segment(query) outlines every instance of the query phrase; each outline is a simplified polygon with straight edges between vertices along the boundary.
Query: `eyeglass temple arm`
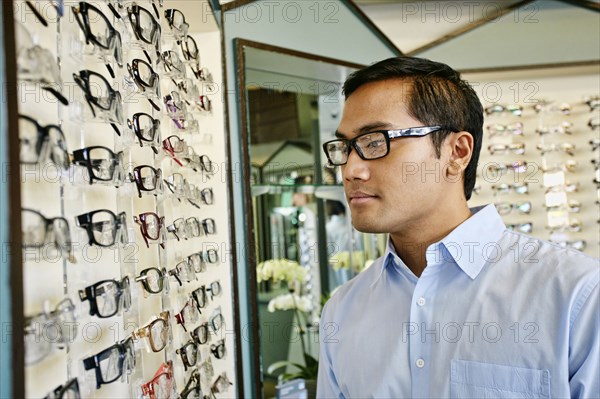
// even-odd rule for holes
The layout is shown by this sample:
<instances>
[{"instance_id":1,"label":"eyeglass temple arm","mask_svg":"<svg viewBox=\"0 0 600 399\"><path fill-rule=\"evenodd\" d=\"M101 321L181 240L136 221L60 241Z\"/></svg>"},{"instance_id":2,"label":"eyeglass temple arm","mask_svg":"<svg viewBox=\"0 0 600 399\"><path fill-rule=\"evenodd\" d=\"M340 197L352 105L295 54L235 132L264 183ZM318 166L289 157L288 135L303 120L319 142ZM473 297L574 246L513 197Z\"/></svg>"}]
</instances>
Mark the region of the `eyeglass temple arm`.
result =
<instances>
[{"instance_id":1,"label":"eyeglass temple arm","mask_svg":"<svg viewBox=\"0 0 600 399\"><path fill-rule=\"evenodd\" d=\"M411 128L407 129L389 130L387 132L390 139L399 137L412 136L424 136L435 131L443 129L443 126L430 126L432 127Z\"/></svg>"}]
</instances>

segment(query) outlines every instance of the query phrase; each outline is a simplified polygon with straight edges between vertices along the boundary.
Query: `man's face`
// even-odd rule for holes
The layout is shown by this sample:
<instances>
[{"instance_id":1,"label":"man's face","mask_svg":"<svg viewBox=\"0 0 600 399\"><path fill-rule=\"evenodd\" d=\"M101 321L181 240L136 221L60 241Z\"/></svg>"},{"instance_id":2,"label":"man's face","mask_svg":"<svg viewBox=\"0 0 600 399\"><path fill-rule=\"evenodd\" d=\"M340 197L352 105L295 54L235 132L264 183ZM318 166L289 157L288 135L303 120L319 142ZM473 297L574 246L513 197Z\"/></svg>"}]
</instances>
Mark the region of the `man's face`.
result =
<instances>
[{"instance_id":1,"label":"man's face","mask_svg":"<svg viewBox=\"0 0 600 399\"><path fill-rule=\"evenodd\" d=\"M444 181L443 176L444 166L449 156L447 149L443 149L441 159L436 159L434 148L430 136L391 139L389 155L375 160L362 160L353 148L345 165L341 166L342 175L346 194L351 211L353 225L357 230L372 233L397 233L413 228L424 228L444 200ZM400 80L388 80L363 85L346 100L342 119L337 132L349 140L368 131L400 129L423 126L424 124L410 116L407 111L407 97L410 93L410 85Z\"/></svg>"}]
</instances>

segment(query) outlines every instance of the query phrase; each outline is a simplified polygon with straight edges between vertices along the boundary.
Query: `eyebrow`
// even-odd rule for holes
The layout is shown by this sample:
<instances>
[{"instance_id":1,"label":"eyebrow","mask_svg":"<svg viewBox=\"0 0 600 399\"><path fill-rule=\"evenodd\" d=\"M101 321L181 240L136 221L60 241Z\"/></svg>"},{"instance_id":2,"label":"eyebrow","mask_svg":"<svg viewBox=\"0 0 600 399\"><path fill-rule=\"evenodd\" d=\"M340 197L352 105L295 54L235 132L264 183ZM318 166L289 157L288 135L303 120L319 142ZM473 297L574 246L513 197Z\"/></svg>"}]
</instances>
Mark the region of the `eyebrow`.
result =
<instances>
[{"instance_id":1,"label":"eyebrow","mask_svg":"<svg viewBox=\"0 0 600 399\"><path fill-rule=\"evenodd\" d=\"M377 121L364 125L355 131L356 135L359 135L365 133L383 129L390 129L393 125L388 122ZM337 130L336 129L335 136L338 138L343 139L347 139L348 135Z\"/></svg>"}]
</instances>

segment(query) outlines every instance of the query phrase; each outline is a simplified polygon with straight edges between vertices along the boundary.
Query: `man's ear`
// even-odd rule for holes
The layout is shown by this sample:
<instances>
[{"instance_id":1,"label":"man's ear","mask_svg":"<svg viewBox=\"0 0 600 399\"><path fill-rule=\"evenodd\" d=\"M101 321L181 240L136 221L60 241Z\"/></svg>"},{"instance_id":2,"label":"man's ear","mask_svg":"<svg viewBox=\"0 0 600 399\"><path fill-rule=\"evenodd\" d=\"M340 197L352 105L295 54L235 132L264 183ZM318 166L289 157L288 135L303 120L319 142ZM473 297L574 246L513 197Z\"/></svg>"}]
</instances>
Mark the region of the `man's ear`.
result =
<instances>
[{"instance_id":1,"label":"man's ear","mask_svg":"<svg viewBox=\"0 0 600 399\"><path fill-rule=\"evenodd\" d=\"M474 140L472 135L468 132L464 131L459 131L461 132L452 133L448 138L447 142L449 146L450 155L448 163L447 173L455 176L457 175L461 175L467 167L472 157L474 146Z\"/></svg>"}]
</instances>

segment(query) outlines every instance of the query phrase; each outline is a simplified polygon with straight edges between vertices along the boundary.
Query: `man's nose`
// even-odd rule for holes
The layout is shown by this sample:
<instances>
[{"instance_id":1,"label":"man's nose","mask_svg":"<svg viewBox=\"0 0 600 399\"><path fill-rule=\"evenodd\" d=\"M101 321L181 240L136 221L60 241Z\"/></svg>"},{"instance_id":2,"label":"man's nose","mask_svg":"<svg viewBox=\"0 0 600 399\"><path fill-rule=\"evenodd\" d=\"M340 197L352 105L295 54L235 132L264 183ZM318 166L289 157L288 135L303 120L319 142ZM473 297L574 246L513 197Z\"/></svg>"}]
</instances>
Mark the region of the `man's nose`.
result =
<instances>
[{"instance_id":1,"label":"man's nose","mask_svg":"<svg viewBox=\"0 0 600 399\"><path fill-rule=\"evenodd\" d=\"M343 168L342 173L344 180L348 181L355 180L368 180L370 177L369 161L363 160L355 149L353 149L348 156L347 164Z\"/></svg>"}]
</instances>

